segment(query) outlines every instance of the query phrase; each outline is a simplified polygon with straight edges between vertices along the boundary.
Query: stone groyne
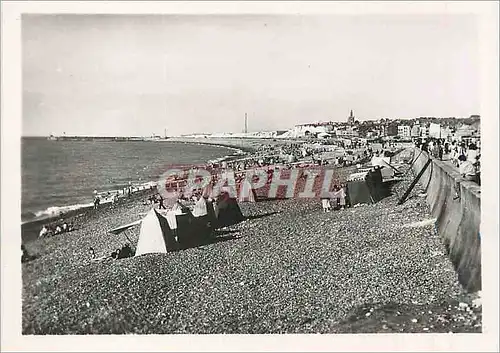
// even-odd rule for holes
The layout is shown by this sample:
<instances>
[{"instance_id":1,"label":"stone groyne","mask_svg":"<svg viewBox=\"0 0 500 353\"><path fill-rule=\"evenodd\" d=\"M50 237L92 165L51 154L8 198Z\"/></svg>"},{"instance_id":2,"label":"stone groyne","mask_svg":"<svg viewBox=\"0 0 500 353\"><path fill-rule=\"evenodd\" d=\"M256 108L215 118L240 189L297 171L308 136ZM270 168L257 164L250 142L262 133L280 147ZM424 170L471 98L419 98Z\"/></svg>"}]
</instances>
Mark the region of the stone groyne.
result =
<instances>
[{"instance_id":1,"label":"stone groyne","mask_svg":"<svg viewBox=\"0 0 500 353\"><path fill-rule=\"evenodd\" d=\"M460 176L459 171L448 162L433 159L419 181L426 191L426 200L430 207L431 213L436 219L436 225L437 231L449 252L450 257L456 269L460 283L469 291L473 292L481 289L481 243L480 234L481 212L481 200L480 187L477 183L465 180ZM427 153L415 148L413 160L413 169L416 175L421 171L430 157Z\"/></svg>"}]
</instances>

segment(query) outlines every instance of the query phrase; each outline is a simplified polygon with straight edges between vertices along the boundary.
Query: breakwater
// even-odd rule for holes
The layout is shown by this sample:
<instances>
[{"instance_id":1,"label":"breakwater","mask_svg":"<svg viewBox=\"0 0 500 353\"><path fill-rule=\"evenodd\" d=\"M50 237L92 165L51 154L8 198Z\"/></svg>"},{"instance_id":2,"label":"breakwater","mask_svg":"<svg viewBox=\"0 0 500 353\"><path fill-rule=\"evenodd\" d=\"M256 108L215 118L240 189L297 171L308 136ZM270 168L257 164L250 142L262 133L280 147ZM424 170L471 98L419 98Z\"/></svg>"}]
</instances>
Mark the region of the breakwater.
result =
<instances>
[{"instance_id":1,"label":"breakwater","mask_svg":"<svg viewBox=\"0 0 500 353\"><path fill-rule=\"evenodd\" d=\"M481 289L481 243L480 234L481 212L481 201L480 186L476 183L463 179L460 175L458 170L447 162L434 159L423 174L419 182L426 189L426 200L430 207L431 213L436 219L436 225L437 231L448 250L448 254L456 269L460 283L469 291L473 292ZM416 174L420 172L430 157L427 153L414 148L413 169Z\"/></svg>"}]
</instances>

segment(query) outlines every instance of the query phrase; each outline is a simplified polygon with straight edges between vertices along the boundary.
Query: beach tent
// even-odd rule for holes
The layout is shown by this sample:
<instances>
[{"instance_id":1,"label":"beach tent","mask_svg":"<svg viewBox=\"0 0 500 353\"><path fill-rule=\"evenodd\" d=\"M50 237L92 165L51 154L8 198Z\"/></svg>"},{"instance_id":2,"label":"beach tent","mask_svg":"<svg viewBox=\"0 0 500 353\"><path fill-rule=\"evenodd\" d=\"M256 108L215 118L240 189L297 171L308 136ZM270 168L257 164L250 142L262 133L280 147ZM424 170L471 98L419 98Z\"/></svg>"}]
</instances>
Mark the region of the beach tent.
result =
<instances>
[{"instance_id":1,"label":"beach tent","mask_svg":"<svg viewBox=\"0 0 500 353\"><path fill-rule=\"evenodd\" d=\"M245 178L243 182L240 185L240 189L238 201L241 202L256 202L256 195L255 191L252 187L248 179Z\"/></svg>"},{"instance_id":2,"label":"beach tent","mask_svg":"<svg viewBox=\"0 0 500 353\"><path fill-rule=\"evenodd\" d=\"M382 170L381 171L382 179L390 179L394 178L395 174L395 172L392 168L384 167L380 169Z\"/></svg>"},{"instance_id":3,"label":"beach tent","mask_svg":"<svg viewBox=\"0 0 500 353\"><path fill-rule=\"evenodd\" d=\"M390 179L394 178L395 174L400 174L400 171L390 163L390 157L373 157L371 161L372 166L376 166L381 167L381 172L383 180L384 179Z\"/></svg>"},{"instance_id":4,"label":"beach tent","mask_svg":"<svg viewBox=\"0 0 500 353\"><path fill-rule=\"evenodd\" d=\"M351 205L360 204L367 204L379 202L383 197L387 196L387 189L383 182L380 168L367 172L363 172L351 174L347 180L348 194Z\"/></svg>"},{"instance_id":5,"label":"beach tent","mask_svg":"<svg viewBox=\"0 0 500 353\"><path fill-rule=\"evenodd\" d=\"M208 183L204 188L202 194L203 197L206 198L210 198L214 196L214 191L212 183Z\"/></svg>"},{"instance_id":6,"label":"beach tent","mask_svg":"<svg viewBox=\"0 0 500 353\"><path fill-rule=\"evenodd\" d=\"M200 197L200 198L196 203L194 206L193 212L192 213L194 217L200 217L208 215L207 206L206 200L202 197Z\"/></svg>"},{"instance_id":7,"label":"beach tent","mask_svg":"<svg viewBox=\"0 0 500 353\"><path fill-rule=\"evenodd\" d=\"M216 228L220 228L236 224L244 220L245 218L242 213L236 198L231 197L229 193L225 192L220 194L217 198L216 203L216 211L217 217L216 224Z\"/></svg>"},{"instance_id":8,"label":"beach tent","mask_svg":"<svg viewBox=\"0 0 500 353\"><path fill-rule=\"evenodd\" d=\"M351 202L351 205L362 204L369 204L375 201L371 197L370 191L368 187L364 178L362 179L348 179L347 182L348 192L349 198Z\"/></svg>"},{"instance_id":9,"label":"beach tent","mask_svg":"<svg viewBox=\"0 0 500 353\"><path fill-rule=\"evenodd\" d=\"M177 203L177 207L167 212L167 218L175 217L175 225L171 226L179 248L186 248L200 245L209 240L212 235L214 222L213 221L213 205L202 197L196 203L192 212L189 208L181 204L179 200ZM174 224L171 219L168 224Z\"/></svg>"},{"instance_id":10,"label":"beach tent","mask_svg":"<svg viewBox=\"0 0 500 353\"><path fill-rule=\"evenodd\" d=\"M374 166L387 166L388 162L389 164L391 159L390 157L383 157L373 156L371 160L371 165Z\"/></svg>"},{"instance_id":11,"label":"beach tent","mask_svg":"<svg viewBox=\"0 0 500 353\"><path fill-rule=\"evenodd\" d=\"M175 248L176 241L170 228L167 219L156 211L153 207L144 218L141 223L139 238L136 249L135 256L138 256L149 253L166 253L168 249Z\"/></svg>"}]
</instances>

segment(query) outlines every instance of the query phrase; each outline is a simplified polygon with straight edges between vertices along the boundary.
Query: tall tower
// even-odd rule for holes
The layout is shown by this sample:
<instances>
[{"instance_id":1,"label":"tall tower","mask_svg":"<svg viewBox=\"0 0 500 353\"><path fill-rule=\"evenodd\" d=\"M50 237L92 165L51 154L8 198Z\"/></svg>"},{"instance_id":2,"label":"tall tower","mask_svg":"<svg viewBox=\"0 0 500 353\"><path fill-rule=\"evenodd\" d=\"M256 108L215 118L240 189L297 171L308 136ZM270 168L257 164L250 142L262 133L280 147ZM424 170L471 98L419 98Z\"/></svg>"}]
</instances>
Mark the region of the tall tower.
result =
<instances>
[{"instance_id":1,"label":"tall tower","mask_svg":"<svg viewBox=\"0 0 500 353\"><path fill-rule=\"evenodd\" d=\"M353 109L352 111L351 109L350 114L347 121L350 124L354 124L355 120L355 118L353 114Z\"/></svg>"},{"instance_id":2,"label":"tall tower","mask_svg":"<svg viewBox=\"0 0 500 353\"><path fill-rule=\"evenodd\" d=\"M244 128L245 135L248 131L247 116L247 113L245 113L245 130Z\"/></svg>"}]
</instances>

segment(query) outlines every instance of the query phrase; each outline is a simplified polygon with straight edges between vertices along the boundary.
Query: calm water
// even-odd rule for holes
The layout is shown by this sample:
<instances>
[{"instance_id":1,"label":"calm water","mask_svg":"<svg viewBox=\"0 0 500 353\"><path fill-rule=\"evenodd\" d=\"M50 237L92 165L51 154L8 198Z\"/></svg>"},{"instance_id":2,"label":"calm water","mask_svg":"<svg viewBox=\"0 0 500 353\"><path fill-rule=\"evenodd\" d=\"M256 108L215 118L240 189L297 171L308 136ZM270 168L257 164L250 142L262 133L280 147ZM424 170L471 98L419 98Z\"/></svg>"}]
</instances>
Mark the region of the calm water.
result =
<instances>
[{"instance_id":1,"label":"calm water","mask_svg":"<svg viewBox=\"0 0 500 353\"><path fill-rule=\"evenodd\" d=\"M157 181L158 177L172 164L183 164L200 163L234 153L229 149L215 146L183 144L167 142L144 142L140 141L120 142L76 141L49 141L45 139L22 138L22 221L45 216L61 208L75 208L92 201L94 189L100 192L121 189L128 185L129 181L135 184Z\"/></svg>"}]
</instances>

